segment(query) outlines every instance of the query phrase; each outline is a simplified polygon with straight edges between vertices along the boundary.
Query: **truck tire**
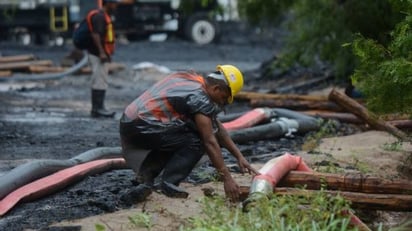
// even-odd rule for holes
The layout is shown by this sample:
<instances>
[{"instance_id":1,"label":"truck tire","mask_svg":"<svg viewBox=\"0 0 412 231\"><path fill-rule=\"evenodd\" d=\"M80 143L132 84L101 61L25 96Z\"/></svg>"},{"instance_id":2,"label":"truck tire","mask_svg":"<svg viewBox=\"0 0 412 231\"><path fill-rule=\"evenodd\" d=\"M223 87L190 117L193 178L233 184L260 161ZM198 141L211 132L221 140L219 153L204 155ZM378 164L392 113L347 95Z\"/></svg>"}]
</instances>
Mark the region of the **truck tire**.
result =
<instances>
[{"instance_id":1,"label":"truck tire","mask_svg":"<svg viewBox=\"0 0 412 231\"><path fill-rule=\"evenodd\" d=\"M210 19L206 13L200 13L192 16L188 18L187 22L185 24L185 37L200 45L207 44L211 43L216 40L218 33L218 28L216 22Z\"/></svg>"}]
</instances>

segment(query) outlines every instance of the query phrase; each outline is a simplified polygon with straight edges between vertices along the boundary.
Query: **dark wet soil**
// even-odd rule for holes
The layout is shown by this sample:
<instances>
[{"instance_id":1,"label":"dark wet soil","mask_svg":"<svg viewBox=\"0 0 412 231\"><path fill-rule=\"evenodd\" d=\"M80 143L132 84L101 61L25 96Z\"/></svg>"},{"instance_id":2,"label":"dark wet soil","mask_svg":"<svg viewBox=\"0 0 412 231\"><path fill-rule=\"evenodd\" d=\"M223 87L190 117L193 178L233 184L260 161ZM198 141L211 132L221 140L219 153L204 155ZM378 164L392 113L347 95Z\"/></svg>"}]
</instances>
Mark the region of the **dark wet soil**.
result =
<instances>
[{"instance_id":1,"label":"dark wet soil","mask_svg":"<svg viewBox=\"0 0 412 231\"><path fill-rule=\"evenodd\" d=\"M256 74L261 63L269 59L273 54L273 41L259 40L257 35L253 39L225 39L219 44L200 46L173 38L163 43L144 41L119 45L113 61L125 64L127 68L112 75L106 99L106 107L117 112L115 119L95 119L90 117L90 94L89 75L71 75L58 80L19 82L0 82L0 176L17 166L38 159L68 159L88 150L100 147L119 147L118 118L126 105L153 83L155 79L140 80L130 68L135 64L146 61L165 66L171 69L193 69L203 73L214 69L216 64L229 63L237 65L246 73ZM47 227L53 222L112 212L128 206L119 200L121 194L132 185L133 173L128 169L120 169L86 177L82 180L55 193L36 200L20 203L0 219L0 230L14 231L27 229L52 230ZM304 140L304 135L296 135L295 137L261 141L239 145L241 150L251 162L259 161L264 162L285 151L293 152L299 150ZM23 47L13 44L0 44L2 55L33 54L42 59L50 59L57 63L71 51L71 46L57 47ZM236 102L228 108L228 112L244 111L250 108L242 102ZM196 170L188 180L197 183L203 181L196 176L196 171L208 171L208 162ZM246 81L255 89L260 86L266 90L269 86L252 78ZM273 156L259 157L259 154L273 153ZM64 230L80 230L79 226ZM227 163L232 163L231 159L227 156Z\"/></svg>"}]
</instances>

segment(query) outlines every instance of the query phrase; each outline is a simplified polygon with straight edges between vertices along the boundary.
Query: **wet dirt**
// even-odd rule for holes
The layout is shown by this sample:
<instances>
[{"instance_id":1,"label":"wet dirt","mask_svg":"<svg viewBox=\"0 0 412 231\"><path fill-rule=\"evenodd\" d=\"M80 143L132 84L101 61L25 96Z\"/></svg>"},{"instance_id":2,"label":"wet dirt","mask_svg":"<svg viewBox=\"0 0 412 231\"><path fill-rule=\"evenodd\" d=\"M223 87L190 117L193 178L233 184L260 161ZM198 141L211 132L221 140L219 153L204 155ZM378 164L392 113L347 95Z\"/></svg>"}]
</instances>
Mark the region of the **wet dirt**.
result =
<instances>
[{"instance_id":1,"label":"wet dirt","mask_svg":"<svg viewBox=\"0 0 412 231\"><path fill-rule=\"evenodd\" d=\"M71 75L58 80L15 82L0 82L0 176L17 166L38 159L68 159L88 150L100 147L119 147L118 120L126 105L165 74L155 70L135 71L133 65L143 62L150 62L173 70L192 69L202 74L215 69L216 64L230 63L236 65L245 73L246 89L267 89L275 86L256 80L256 75L262 62L271 58L276 48L271 40L259 39L259 35L251 36L244 35L240 38L223 40L219 43L200 46L189 42L172 38L165 42L140 41L128 44L119 44L113 61L125 64L126 69L112 73L106 97L106 107L116 112L116 119L96 119L90 117L90 77L86 75ZM132 184L133 174L130 169L120 169L86 177L80 181L57 192L33 201L20 203L0 219L0 230L81 230L81 226L49 227L52 223L118 211L131 206L121 202L119 198ZM263 163L272 158L285 152L299 152L305 138L304 134L291 137L240 144L240 149L252 163ZM0 44L2 55L33 54L42 59L49 59L58 64L73 48L69 45L62 47L23 47L13 44ZM209 181L207 177L213 173L209 163L205 163L191 174L187 182L196 184ZM250 108L246 103L236 102L227 108L228 112L246 111ZM359 131L356 127L337 125L336 133L352 134ZM236 163L225 153L226 164ZM238 168L234 167L230 170L235 174ZM289 84L284 80L283 85L278 87L285 87ZM263 157L258 155L272 153Z\"/></svg>"}]
</instances>

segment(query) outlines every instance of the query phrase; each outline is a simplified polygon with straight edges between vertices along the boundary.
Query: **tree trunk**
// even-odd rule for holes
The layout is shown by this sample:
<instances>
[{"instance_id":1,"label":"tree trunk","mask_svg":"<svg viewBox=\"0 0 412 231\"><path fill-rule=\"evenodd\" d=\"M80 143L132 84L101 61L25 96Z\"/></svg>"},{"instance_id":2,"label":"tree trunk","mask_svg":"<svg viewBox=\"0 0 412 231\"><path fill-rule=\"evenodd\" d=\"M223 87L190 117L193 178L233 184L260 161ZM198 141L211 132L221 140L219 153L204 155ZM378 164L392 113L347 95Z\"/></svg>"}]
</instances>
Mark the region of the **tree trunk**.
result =
<instances>
[{"instance_id":1,"label":"tree trunk","mask_svg":"<svg viewBox=\"0 0 412 231\"><path fill-rule=\"evenodd\" d=\"M412 141L407 135L407 134L398 129L394 126L384 121L379 120L376 115L369 111L364 107L356 101L345 95L333 89L329 95L329 99L334 102L341 106L341 107L354 114L363 120L372 127L378 130L386 131L395 136L405 141Z\"/></svg>"}]
</instances>

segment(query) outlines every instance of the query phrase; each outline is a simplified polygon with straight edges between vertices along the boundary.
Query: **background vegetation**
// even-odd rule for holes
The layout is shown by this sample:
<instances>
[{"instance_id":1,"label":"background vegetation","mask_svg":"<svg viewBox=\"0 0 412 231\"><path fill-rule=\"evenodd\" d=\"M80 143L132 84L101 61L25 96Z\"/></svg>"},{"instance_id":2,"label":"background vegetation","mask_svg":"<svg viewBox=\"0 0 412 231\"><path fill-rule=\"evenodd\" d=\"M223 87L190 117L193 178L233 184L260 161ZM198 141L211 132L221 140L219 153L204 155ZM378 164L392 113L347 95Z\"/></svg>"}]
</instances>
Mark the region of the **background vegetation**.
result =
<instances>
[{"instance_id":1,"label":"background vegetation","mask_svg":"<svg viewBox=\"0 0 412 231\"><path fill-rule=\"evenodd\" d=\"M412 10L412 0L325 0L239 0L240 15L246 18L255 24L270 24L284 29L288 32L284 39L284 46L277 58L273 63L272 68L287 69L297 64L305 66L315 65L319 61L329 66L336 77L341 80L353 79L354 85L362 91L371 110L380 113L391 113L395 112L412 114L412 91L410 91L412 82L412 67L410 61L410 45L412 41L410 26L410 14Z\"/></svg>"}]
</instances>

